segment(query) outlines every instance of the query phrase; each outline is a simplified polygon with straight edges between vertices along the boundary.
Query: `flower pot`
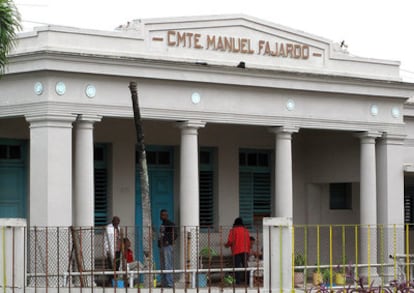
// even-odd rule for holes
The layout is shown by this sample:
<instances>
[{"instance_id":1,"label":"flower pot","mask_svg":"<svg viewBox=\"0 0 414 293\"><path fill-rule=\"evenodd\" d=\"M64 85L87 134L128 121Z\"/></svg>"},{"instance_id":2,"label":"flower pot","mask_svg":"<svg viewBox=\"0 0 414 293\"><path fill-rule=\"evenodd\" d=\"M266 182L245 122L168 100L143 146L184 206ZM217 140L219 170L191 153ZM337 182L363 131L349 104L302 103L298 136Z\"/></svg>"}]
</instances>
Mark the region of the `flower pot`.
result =
<instances>
[{"instance_id":1,"label":"flower pot","mask_svg":"<svg viewBox=\"0 0 414 293\"><path fill-rule=\"evenodd\" d=\"M302 287L304 283L304 272L294 272L294 283L295 287Z\"/></svg>"},{"instance_id":2,"label":"flower pot","mask_svg":"<svg viewBox=\"0 0 414 293\"><path fill-rule=\"evenodd\" d=\"M198 287L207 287L207 275L202 273L200 273L199 275L198 273L198 278L197 283Z\"/></svg>"},{"instance_id":3,"label":"flower pot","mask_svg":"<svg viewBox=\"0 0 414 293\"><path fill-rule=\"evenodd\" d=\"M314 272L312 278L313 276L313 284L314 286L318 286L322 284L323 282L323 277L322 273L318 272Z\"/></svg>"},{"instance_id":4,"label":"flower pot","mask_svg":"<svg viewBox=\"0 0 414 293\"><path fill-rule=\"evenodd\" d=\"M335 281L336 285L345 285L346 283L346 278L345 274L341 273L336 273L335 276Z\"/></svg>"},{"instance_id":5,"label":"flower pot","mask_svg":"<svg viewBox=\"0 0 414 293\"><path fill-rule=\"evenodd\" d=\"M112 282L112 286L115 288L124 288L124 281L122 280L114 280L113 278Z\"/></svg>"}]
</instances>

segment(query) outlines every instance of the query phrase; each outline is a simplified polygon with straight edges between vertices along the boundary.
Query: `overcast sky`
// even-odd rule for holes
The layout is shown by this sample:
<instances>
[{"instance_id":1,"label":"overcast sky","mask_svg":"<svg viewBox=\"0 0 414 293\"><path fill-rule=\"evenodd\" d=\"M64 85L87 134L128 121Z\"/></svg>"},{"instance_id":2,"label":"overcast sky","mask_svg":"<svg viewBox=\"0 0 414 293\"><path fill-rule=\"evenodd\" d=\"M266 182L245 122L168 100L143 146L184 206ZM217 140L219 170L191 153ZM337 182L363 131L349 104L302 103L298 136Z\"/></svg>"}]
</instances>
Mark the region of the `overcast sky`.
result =
<instances>
[{"instance_id":1,"label":"overcast sky","mask_svg":"<svg viewBox=\"0 0 414 293\"><path fill-rule=\"evenodd\" d=\"M227 14L236 14L241 13L300 30L338 42L345 40L350 54L366 57L401 61L401 72L405 80L414 82L414 0L255 0L111 0L14 0L21 14L25 30L45 23L103 30L112 30L119 25L134 19L156 18L163 17Z\"/></svg>"}]
</instances>

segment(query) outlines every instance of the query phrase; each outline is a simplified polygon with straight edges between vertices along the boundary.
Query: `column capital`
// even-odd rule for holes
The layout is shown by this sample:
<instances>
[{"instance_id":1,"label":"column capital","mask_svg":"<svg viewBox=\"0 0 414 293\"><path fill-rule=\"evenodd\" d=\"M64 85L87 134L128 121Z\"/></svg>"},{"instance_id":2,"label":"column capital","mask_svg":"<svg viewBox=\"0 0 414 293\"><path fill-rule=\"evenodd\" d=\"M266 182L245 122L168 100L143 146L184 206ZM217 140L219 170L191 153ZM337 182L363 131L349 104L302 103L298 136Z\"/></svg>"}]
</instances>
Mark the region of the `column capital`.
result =
<instances>
[{"instance_id":1,"label":"column capital","mask_svg":"<svg viewBox=\"0 0 414 293\"><path fill-rule=\"evenodd\" d=\"M408 135L404 134L398 133L400 134L394 133L390 133L384 132L382 136L379 141L379 144L384 145L403 145L404 143L404 141L407 136Z\"/></svg>"},{"instance_id":2,"label":"column capital","mask_svg":"<svg viewBox=\"0 0 414 293\"><path fill-rule=\"evenodd\" d=\"M200 128L204 128L206 124L205 122L198 120L189 120L187 121L177 122L177 127L181 129L188 129L188 128L192 129L196 129L196 130Z\"/></svg>"},{"instance_id":3,"label":"column capital","mask_svg":"<svg viewBox=\"0 0 414 293\"><path fill-rule=\"evenodd\" d=\"M359 138L360 138L362 144L363 143L368 143L375 144L375 139L379 137L381 137L382 134L378 131L366 131L362 132L359 132L354 135Z\"/></svg>"},{"instance_id":4,"label":"column capital","mask_svg":"<svg viewBox=\"0 0 414 293\"><path fill-rule=\"evenodd\" d=\"M91 114L79 114L77 118L77 121L88 122L94 123L96 122L100 122L102 120L102 116L101 115Z\"/></svg>"},{"instance_id":5,"label":"column capital","mask_svg":"<svg viewBox=\"0 0 414 293\"><path fill-rule=\"evenodd\" d=\"M72 114L58 115L60 114L52 114L49 113L45 114L29 114L25 116L26 120L26 121L30 123L30 128L43 127L47 127L68 128L72 128L72 123L75 121L77 116Z\"/></svg>"},{"instance_id":6,"label":"column capital","mask_svg":"<svg viewBox=\"0 0 414 293\"><path fill-rule=\"evenodd\" d=\"M283 134L281 133L291 134L296 133L299 131L299 127L291 125L285 125L283 126L279 126L269 127L268 130L269 132L277 134Z\"/></svg>"},{"instance_id":7,"label":"column capital","mask_svg":"<svg viewBox=\"0 0 414 293\"><path fill-rule=\"evenodd\" d=\"M79 129L93 129L93 126L95 122L100 122L102 118L103 117L98 115L80 114L82 115L78 115L76 122L76 127Z\"/></svg>"}]
</instances>

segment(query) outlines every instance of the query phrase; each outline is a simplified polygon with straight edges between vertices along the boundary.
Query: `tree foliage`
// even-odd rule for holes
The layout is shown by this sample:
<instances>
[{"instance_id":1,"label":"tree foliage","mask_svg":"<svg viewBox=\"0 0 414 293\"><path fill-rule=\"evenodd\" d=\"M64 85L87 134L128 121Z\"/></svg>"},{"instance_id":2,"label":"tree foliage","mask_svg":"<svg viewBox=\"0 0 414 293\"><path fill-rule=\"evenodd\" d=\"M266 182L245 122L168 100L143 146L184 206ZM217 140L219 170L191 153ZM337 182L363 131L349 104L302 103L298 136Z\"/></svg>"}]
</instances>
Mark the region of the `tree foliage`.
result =
<instances>
[{"instance_id":1,"label":"tree foliage","mask_svg":"<svg viewBox=\"0 0 414 293\"><path fill-rule=\"evenodd\" d=\"M20 15L13 1L11 0L0 0L0 74L4 73L5 67L7 63L7 58L10 51L13 46L14 46L16 33L21 29L20 20Z\"/></svg>"}]
</instances>

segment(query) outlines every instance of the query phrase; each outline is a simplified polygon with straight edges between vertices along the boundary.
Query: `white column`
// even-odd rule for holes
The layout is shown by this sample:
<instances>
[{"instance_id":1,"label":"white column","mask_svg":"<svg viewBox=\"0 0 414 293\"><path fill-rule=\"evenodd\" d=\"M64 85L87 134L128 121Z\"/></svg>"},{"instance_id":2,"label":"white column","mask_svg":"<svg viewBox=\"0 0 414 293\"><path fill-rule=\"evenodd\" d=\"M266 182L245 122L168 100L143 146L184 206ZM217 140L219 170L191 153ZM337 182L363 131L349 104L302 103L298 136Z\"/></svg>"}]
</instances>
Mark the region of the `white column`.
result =
<instances>
[{"instance_id":1,"label":"white column","mask_svg":"<svg viewBox=\"0 0 414 293\"><path fill-rule=\"evenodd\" d=\"M357 135L360 139L361 146L360 153L360 214L361 232L360 230L361 246L360 250L361 258L359 263L364 264L377 264L377 258L377 208L376 175L376 166L375 139L381 135L377 132L365 132ZM367 277L376 277L376 270L371 267L370 276ZM368 270L363 270L361 274L367 274Z\"/></svg>"},{"instance_id":2,"label":"white column","mask_svg":"<svg viewBox=\"0 0 414 293\"><path fill-rule=\"evenodd\" d=\"M73 206L73 225L83 227L94 226L94 155L93 124L100 121L101 117L94 115L80 115L77 120L75 130L74 155L74 183Z\"/></svg>"},{"instance_id":3,"label":"white column","mask_svg":"<svg viewBox=\"0 0 414 293\"><path fill-rule=\"evenodd\" d=\"M184 228L186 233L181 233L182 237L182 255L187 256L185 249L190 249L190 259L186 259L186 263L195 269L197 262L197 258L194 254L198 251L197 246L198 246L196 234L199 224L199 168L198 164L199 160L198 149L198 129L204 127L206 123L199 121L188 121L184 122L180 122L178 125L181 130L180 167L180 225ZM184 246L184 241L189 241ZM185 257L180 258L185 262ZM191 241L188 240L188 236L191 237ZM187 264L181 263L182 267Z\"/></svg>"},{"instance_id":4,"label":"white column","mask_svg":"<svg viewBox=\"0 0 414 293\"><path fill-rule=\"evenodd\" d=\"M404 172L403 168L404 160L403 144L405 136L406 135L385 133L382 138L378 140L377 149L378 164L377 169L378 205L378 221L380 224L389 225L393 224L402 225L404 224L404 217L402 212L394 212L396 211L404 211Z\"/></svg>"},{"instance_id":5,"label":"white column","mask_svg":"<svg viewBox=\"0 0 414 293\"><path fill-rule=\"evenodd\" d=\"M43 115L29 115L25 118L30 124L30 213L30 226L72 226L72 123L77 117L73 115L59 115L45 114Z\"/></svg>"},{"instance_id":6,"label":"white column","mask_svg":"<svg viewBox=\"0 0 414 293\"><path fill-rule=\"evenodd\" d=\"M198 121L188 121L179 123L181 131L180 167L180 222L182 226L199 226L199 183L198 152L198 129L204 127L205 123Z\"/></svg>"},{"instance_id":7,"label":"white column","mask_svg":"<svg viewBox=\"0 0 414 293\"><path fill-rule=\"evenodd\" d=\"M400 253L404 253L404 215L402 211L404 211L404 168L403 170L404 159L403 144L405 135L401 134L393 134L385 133L377 144L377 176L378 212L378 223L384 225L383 237L379 237L382 242L382 246L387 255ZM387 260L378 260L381 262Z\"/></svg>"},{"instance_id":8,"label":"white column","mask_svg":"<svg viewBox=\"0 0 414 293\"><path fill-rule=\"evenodd\" d=\"M298 132L298 128L294 127L288 127L285 126L281 127L275 127L270 129L270 131L276 134L275 151L275 195L273 216L293 219L293 196L292 161L292 149L291 145L292 137L292 133Z\"/></svg>"}]
</instances>

